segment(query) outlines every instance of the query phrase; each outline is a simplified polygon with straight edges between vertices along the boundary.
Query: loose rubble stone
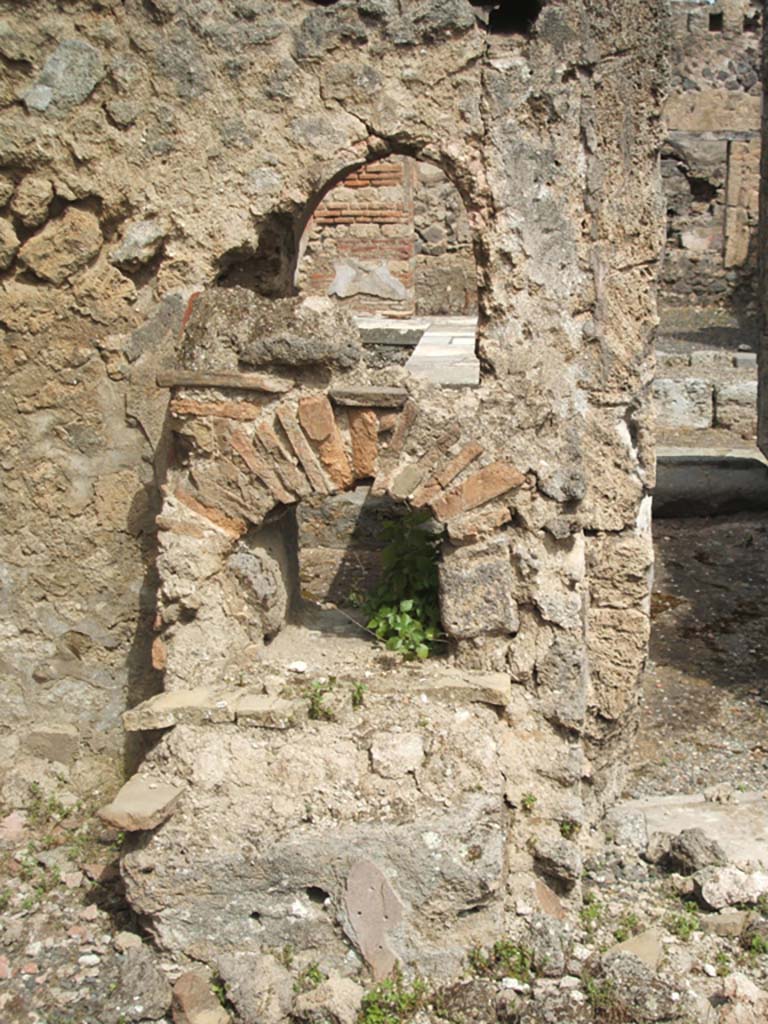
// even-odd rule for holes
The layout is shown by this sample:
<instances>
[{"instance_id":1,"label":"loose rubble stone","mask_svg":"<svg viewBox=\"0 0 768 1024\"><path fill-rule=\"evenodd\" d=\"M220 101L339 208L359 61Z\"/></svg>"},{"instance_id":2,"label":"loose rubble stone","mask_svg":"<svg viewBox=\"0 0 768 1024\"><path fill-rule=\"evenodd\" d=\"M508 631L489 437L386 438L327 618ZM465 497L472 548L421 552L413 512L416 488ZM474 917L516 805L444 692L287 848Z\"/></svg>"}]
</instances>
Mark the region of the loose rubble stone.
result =
<instances>
[{"instance_id":1,"label":"loose rubble stone","mask_svg":"<svg viewBox=\"0 0 768 1024\"><path fill-rule=\"evenodd\" d=\"M154 956L145 946L129 949L124 953L120 967L119 984L112 996L112 1002L117 1016L122 1015L127 1021L155 1021L163 1017L171 1006L172 990L163 973L159 970Z\"/></svg>"},{"instance_id":2,"label":"loose rubble stone","mask_svg":"<svg viewBox=\"0 0 768 1024\"><path fill-rule=\"evenodd\" d=\"M537 863L543 873L557 880L568 889L572 888L581 876L582 864L582 859L577 845L567 840L549 840L541 839L536 842L534 849L534 855Z\"/></svg>"},{"instance_id":3,"label":"loose rubble stone","mask_svg":"<svg viewBox=\"0 0 768 1024\"><path fill-rule=\"evenodd\" d=\"M84 102L104 76L105 70L101 52L83 39L73 38L62 41L47 60L37 83L24 93L23 98L28 109L36 111L61 113Z\"/></svg>"},{"instance_id":4,"label":"loose rubble stone","mask_svg":"<svg viewBox=\"0 0 768 1024\"><path fill-rule=\"evenodd\" d=\"M234 1006L243 1024L280 1024L288 1019L293 1003L293 977L270 955L234 953L221 955L217 961L218 972L226 987L227 996Z\"/></svg>"},{"instance_id":5,"label":"loose rubble stone","mask_svg":"<svg viewBox=\"0 0 768 1024\"><path fill-rule=\"evenodd\" d=\"M292 1016L309 1024L356 1024L364 992L363 988L351 979L333 976L310 991L299 995L296 999L293 1007Z\"/></svg>"},{"instance_id":6,"label":"loose rubble stone","mask_svg":"<svg viewBox=\"0 0 768 1024\"><path fill-rule=\"evenodd\" d=\"M440 989L435 1000L441 1018L453 1021L457 1024L491 1024L497 1020L497 1002L499 998L498 986L493 982L482 979L472 979L458 982ZM517 1005L517 998L513 993L513 1006ZM512 1007L507 1007L507 1013L511 1015Z\"/></svg>"},{"instance_id":7,"label":"loose rubble stone","mask_svg":"<svg viewBox=\"0 0 768 1024\"><path fill-rule=\"evenodd\" d=\"M112 802L98 811L100 817L117 828L128 831L150 830L156 827L168 818L174 811L183 793L183 789L158 782L154 782L142 776L134 776L120 790Z\"/></svg>"},{"instance_id":8,"label":"loose rubble stone","mask_svg":"<svg viewBox=\"0 0 768 1024\"><path fill-rule=\"evenodd\" d=\"M768 894L768 874L761 872L746 872L731 866L719 868L711 867L698 872L694 877L696 888L705 904L715 910L739 904L754 904L764 895Z\"/></svg>"},{"instance_id":9,"label":"loose rubble stone","mask_svg":"<svg viewBox=\"0 0 768 1024\"><path fill-rule=\"evenodd\" d=\"M13 261L15 256L19 249L20 243L18 238L10 222L4 218L0 218L0 271L10 266Z\"/></svg>"},{"instance_id":10,"label":"loose rubble stone","mask_svg":"<svg viewBox=\"0 0 768 1024\"><path fill-rule=\"evenodd\" d=\"M634 956L652 971L656 971L661 963L664 953L663 942L664 932L659 928L651 928L613 946L603 954L603 960L607 962L611 957L628 954Z\"/></svg>"},{"instance_id":11,"label":"loose rubble stone","mask_svg":"<svg viewBox=\"0 0 768 1024\"><path fill-rule=\"evenodd\" d=\"M229 1024L230 1016L220 1003L211 989L210 980L205 974L195 971L188 971L180 976L173 986L172 999L172 1015L174 1024Z\"/></svg>"},{"instance_id":12,"label":"loose rubble stone","mask_svg":"<svg viewBox=\"0 0 768 1024\"><path fill-rule=\"evenodd\" d=\"M10 208L26 228L37 227L45 221L54 193L52 183L46 178L31 176L27 176L20 183L16 191Z\"/></svg>"},{"instance_id":13,"label":"loose rubble stone","mask_svg":"<svg viewBox=\"0 0 768 1024\"><path fill-rule=\"evenodd\" d=\"M725 866L728 859L720 844L709 838L701 828L691 828L674 835L663 833L656 833L651 836L646 853L647 859L669 871L684 875L692 875L708 866Z\"/></svg>"},{"instance_id":14,"label":"loose rubble stone","mask_svg":"<svg viewBox=\"0 0 768 1024\"><path fill-rule=\"evenodd\" d=\"M142 220L128 226L118 246L110 255L109 260L119 267L129 270L135 269L149 262L156 256L166 239L167 233L163 224L157 220Z\"/></svg>"},{"instance_id":15,"label":"loose rubble stone","mask_svg":"<svg viewBox=\"0 0 768 1024\"><path fill-rule=\"evenodd\" d=\"M720 1024L760 1024L768 1018L768 992L761 989L742 973L736 972L725 979L723 983L723 995L727 1002L725 1006L721 1009Z\"/></svg>"}]
</instances>

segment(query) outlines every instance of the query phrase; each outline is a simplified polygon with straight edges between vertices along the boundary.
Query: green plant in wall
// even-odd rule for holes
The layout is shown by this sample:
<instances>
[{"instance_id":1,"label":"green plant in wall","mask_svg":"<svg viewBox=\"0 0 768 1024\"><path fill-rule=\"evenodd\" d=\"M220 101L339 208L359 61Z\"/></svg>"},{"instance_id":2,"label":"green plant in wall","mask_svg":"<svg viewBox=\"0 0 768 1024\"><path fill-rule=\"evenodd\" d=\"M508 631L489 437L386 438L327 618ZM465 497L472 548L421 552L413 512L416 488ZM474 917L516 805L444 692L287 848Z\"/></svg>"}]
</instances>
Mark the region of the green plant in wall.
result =
<instances>
[{"instance_id":1,"label":"green plant in wall","mask_svg":"<svg viewBox=\"0 0 768 1024\"><path fill-rule=\"evenodd\" d=\"M368 617L367 626L385 645L387 649L401 654L408 659L426 659L442 638L439 619L438 560L441 535L425 528L430 516L426 511L410 511L403 516L384 525L381 538L387 542L382 552L382 580L365 603L364 610Z\"/></svg>"}]
</instances>

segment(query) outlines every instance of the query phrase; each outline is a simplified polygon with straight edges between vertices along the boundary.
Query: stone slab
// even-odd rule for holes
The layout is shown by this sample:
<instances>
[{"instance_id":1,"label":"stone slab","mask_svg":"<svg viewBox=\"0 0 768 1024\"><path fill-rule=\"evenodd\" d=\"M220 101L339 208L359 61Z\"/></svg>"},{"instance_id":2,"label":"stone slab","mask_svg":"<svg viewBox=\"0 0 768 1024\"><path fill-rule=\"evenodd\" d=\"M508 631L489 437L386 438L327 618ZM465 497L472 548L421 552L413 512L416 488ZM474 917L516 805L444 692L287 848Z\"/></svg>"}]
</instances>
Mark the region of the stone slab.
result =
<instances>
[{"instance_id":1,"label":"stone slab","mask_svg":"<svg viewBox=\"0 0 768 1024\"><path fill-rule=\"evenodd\" d=\"M645 819L648 835L661 831L676 834L690 828L701 828L711 838L721 845L730 863L740 865L750 864L768 866L768 796L763 793L737 794L733 803L715 803L707 801L702 795L674 795L665 797L647 798L621 803L618 807L628 815L641 813Z\"/></svg>"},{"instance_id":2,"label":"stone slab","mask_svg":"<svg viewBox=\"0 0 768 1024\"><path fill-rule=\"evenodd\" d=\"M377 408L401 408L408 399L408 393L405 389L384 387L362 387L334 389L329 392L330 399L337 405L343 406Z\"/></svg>"},{"instance_id":3,"label":"stone slab","mask_svg":"<svg viewBox=\"0 0 768 1024\"><path fill-rule=\"evenodd\" d=\"M284 380L275 377L252 373L227 373L197 372L181 370L164 370L157 373L156 382L159 388L191 387L202 388L218 388L260 391L272 394L286 393L294 386L292 381Z\"/></svg>"},{"instance_id":4,"label":"stone slab","mask_svg":"<svg viewBox=\"0 0 768 1024\"><path fill-rule=\"evenodd\" d=\"M98 811L98 817L117 828L126 831L151 830L169 818L175 809L184 790L137 774L121 788L111 803L107 804Z\"/></svg>"},{"instance_id":5,"label":"stone slab","mask_svg":"<svg viewBox=\"0 0 768 1024\"><path fill-rule=\"evenodd\" d=\"M204 686L190 690L182 690L163 693L152 698L123 713L124 728L129 732L171 728L179 724L223 723L234 721L235 716L233 695L225 695Z\"/></svg>"}]
</instances>

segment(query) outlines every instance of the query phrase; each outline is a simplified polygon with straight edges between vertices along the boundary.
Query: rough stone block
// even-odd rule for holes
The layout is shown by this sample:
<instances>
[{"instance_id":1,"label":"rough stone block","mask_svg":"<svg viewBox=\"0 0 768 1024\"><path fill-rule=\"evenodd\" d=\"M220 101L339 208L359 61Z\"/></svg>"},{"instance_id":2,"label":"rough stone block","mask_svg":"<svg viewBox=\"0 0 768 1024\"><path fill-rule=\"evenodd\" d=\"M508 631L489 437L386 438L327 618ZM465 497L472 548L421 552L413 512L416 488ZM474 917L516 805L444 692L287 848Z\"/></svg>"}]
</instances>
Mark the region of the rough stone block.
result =
<instances>
[{"instance_id":1,"label":"rough stone block","mask_svg":"<svg viewBox=\"0 0 768 1024\"><path fill-rule=\"evenodd\" d=\"M721 426L742 434L755 434L757 429L757 380L719 383L715 388L715 421L717 426Z\"/></svg>"},{"instance_id":2,"label":"rough stone block","mask_svg":"<svg viewBox=\"0 0 768 1024\"><path fill-rule=\"evenodd\" d=\"M514 578L509 547L506 543L493 542L489 544L470 546L445 553L439 567L441 618L444 629L451 636L464 639L495 633L511 635L517 632L519 625L516 602L513 597Z\"/></svg>"},{"instance_id":3,"label":"rough stone block","mask_svg":"<svg viewBox=\"0 0 768 1024\"><path fill-rule=\"evenodd\" d=\"M99 817L116 828L127 831L138 831L154 829L172 815L184 791L180 788L162 783L138 774L128 781L120 790L112 802L101 808L98 812Z\"/></svg>"},{"instance_id":4,"label":"rough stone block","mask_svg":"<svg viewBox=\"0 0 768 1024\"><path fill-rule=\"evenodd\" d=\"M658 378L653 383L653 395L656 411L657 422L660 427L673 428L677 427L697 429L705 429L711 427L714 421L713 390L711 384L704 380L689 378L684 379Z\"/></svg>"},{"instance_id":5,"label":"rough stone block","mask_svg":"<svg viewBox=\"0 0 768 1024\"><path fill-rule=\"evenodd\" d=\"M61 218L50 222L42 230L27 241L19 251L19 260L38 277L59 285L95 258L102 246L102 235L98 220L93 214L70 206Z\"/></svg>"}]
</instances>

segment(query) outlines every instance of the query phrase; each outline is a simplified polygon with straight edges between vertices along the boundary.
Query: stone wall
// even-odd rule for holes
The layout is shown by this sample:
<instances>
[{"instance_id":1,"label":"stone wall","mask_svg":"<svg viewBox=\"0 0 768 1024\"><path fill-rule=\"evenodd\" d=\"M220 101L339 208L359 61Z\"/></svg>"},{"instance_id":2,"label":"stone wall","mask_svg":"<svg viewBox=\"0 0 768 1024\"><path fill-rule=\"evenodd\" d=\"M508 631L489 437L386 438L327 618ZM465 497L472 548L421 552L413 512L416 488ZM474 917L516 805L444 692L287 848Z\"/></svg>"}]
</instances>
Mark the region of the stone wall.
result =
<instances>
[{"instance_id":1,"label":"stone wall","mask_svg":"<svg viewBox=\"0 0 768 1024\"><path fill-rule=\"evenodd\" d=\"M661 280L663 298L671 304L725 304L738 310L755 309L756 244L760 146L760 40L762 5L748 0L727 0L712 4L696 0L678 0L673 5L672 81L665 112L668 137L662 156L662 167L668 211L667 247Z\"/></svg>"},{"instance_id":2,"label":"stone wall","mask_svg":"<svg viewBox=\"0 0 768 1024\"><path fill-rule=\"evenodd\" d=\"M60 7L6 4L0 42L7 73L2 86L3 276L0 305L7 384L3 397L3 577L6 617L2 638L4 798L19 803L29 779L70 772L73 785L92 790L124 753L119 711L163 687L166 717L136 714L155 742L143 775L174 787L174 816L144 819L124 859L131 898L163 945L188 952L203 941L257 948L283 924L300 948L317 941L310 890L327 890L330 908L317 926L338 935L358 840L396 893L403 917L389 948L415 961L457 920L467 941L489 934L544 883L575 899L582 865L577 833L615 793L630 737L649 624L652 333L662 210L656 170L667 23L660 1L547 3L531 30L488 35L478 9L464 0L317 4L304 0L211 6L206 0L84 1ZM448 534L441 564L444 622L451 625L450 679L436 678L436 707L418 714L428 680L391 671L398 688L410 681L407 702L372 701L370 717L323 734L317 721L280 739L280 700L297 702L276 646L287 633L283 511L313 490L343 492L367 475L402 502L424 487ZM318 197L344 172L395 154L438 165L462 195L478 265L480 386L450 394L413 381L401 369L366 370L358 358L353 327L317 300L289 302L303 226ZM423 731L423 750L447 749L439 794L421 769L417 742L402 806L368 734ZM245 899L271 878L265 814L291 854L284 899L266 908ZM269 783L258 765L278 751L297 768L296 792L314 792L315 806L280 804L281 772ZM322 843L340 819L345 823L322 880L312 881ZM456 846L459 820L483 827L481 851ZM408 827L379 843L384 806ZM383 404L381 388L405 393L402 408ZM356 406L345 404L354 388L379 389ZM356 932L349 942L370 964L368 940ZM371 688L386 682L374 648ZM435 903L435 892L450 877L450 896Z\"/></svg>"}]
</instances>

